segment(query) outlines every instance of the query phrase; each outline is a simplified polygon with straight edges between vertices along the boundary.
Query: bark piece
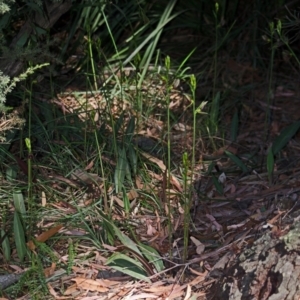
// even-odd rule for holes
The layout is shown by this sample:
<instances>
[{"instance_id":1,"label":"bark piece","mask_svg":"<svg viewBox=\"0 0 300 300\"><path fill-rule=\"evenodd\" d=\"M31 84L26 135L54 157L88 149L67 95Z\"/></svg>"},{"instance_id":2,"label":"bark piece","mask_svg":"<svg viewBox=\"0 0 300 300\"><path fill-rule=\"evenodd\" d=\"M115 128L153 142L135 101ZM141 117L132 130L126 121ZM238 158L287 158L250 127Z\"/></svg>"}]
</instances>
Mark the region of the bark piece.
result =
<instances>
[{"instance_id":1,"label":"bark piece","mask_svg":"<svg viewBox=\"0 0 300 300\"><path fill-rule=\"evenodd\" d=\"M262 300L266 299L273 300L285 300L300 299L300 258L299 254L300 250L300 223L295 223L294 227L288 234L281 238L272 237L270 233L266 234L257 240L251 248L245 250L231 267L225 271L225 276L215 285L211 288L211 299L258 300Z\"/></svg>"}]
</instances>

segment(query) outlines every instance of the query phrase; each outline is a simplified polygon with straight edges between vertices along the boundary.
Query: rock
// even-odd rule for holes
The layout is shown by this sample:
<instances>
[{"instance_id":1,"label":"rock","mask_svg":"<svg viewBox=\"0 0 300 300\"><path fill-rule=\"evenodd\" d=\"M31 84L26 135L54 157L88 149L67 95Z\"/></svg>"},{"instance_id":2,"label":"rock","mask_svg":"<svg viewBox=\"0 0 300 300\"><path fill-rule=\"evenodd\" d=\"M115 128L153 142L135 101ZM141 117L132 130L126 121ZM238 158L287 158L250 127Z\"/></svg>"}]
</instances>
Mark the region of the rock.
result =
<instances>
[{"instance_id":1,"label":"rock","mask_svg":"<svg viewBox=\"0 0 300 300\"><path fill-rule=\"evenodd\" d=\"M19 274L10 274L0 275L0 290L2 290L17 282L23 274L21 273Z\"/></svg>"}]
</instances>

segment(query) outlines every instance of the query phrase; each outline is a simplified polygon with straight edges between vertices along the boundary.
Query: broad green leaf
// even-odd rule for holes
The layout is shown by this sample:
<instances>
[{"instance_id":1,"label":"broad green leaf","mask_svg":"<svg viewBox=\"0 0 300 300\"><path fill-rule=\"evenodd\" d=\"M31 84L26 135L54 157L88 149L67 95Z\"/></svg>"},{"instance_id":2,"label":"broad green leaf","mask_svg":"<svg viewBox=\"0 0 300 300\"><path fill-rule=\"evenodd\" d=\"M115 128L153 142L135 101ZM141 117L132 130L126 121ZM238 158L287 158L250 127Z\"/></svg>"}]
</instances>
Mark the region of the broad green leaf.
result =
<instances>
[{"instance_id":1,"label":"broad green leaf","mask_svg":"<svg viewBox=\"0 0 300 300\"><path fill-rule=\"evenodd\" d=\"M11 254L11 250L8 236L7 236L3 239L2 244L2 249L4 257L6 261L10 261ZM3 238L5 234L5 232L2 228L1 230L1 238Z\"/></svg>"},{"instance_id":2,"label":"broad green leaf","mask_svg":"<svg viewBox=\"0 0 300 300\"><path fill-rule=\"evenodd\" d=\"M239 168L244 172L248 172L248 169L242 161L236 156L230 152L229 151L225 151L225 153Z\"/></svg>"},{"instance_id":3,"label":"broad green leaf","mask_svg":"<svg viewBox=\"0 0 300 300\"><path fill-rule=\"evenodd\" d=\"M10 167L6 170L6 178L8 181L12 181L12 180L16 179L17 173L15 169Z\"/></svg>"},{"instance_id":4,"label":"broad green leaf","mask_svg":"<svg viewBox=\"0 0 300 300\"><path fill-rule=\"evenodd\" d=\"M273 143L272 150L274 156L278 154L286 145L290 139L294 136L299 129L300 127L300 121L298 121L283 129L282 131L278 137L277 137Z\"/></svg>"},{"instance_id":5,"label":"broad green leaf","mask_svg":"<svg viewBox=\"0 0 300 300\"><path fill-rule=\"evenodd\" d=\"M106 264L114 269L140 280L143 280L150 283L151 282L149 278L148 279L147 274L143 268L142 263L122 253L114 253L106 262Z\"/></svg>"},{"instance_id":6,"label":"broad green leaf","mask_svg":"<svg viewBox=\"0 0 300 300\"><path fill-rule=\"evenodd\" d=\"M160 255L155 249L147 245L140 243L138 243L138 245L142 252L144 257L147 258L148 262L154 265L155 268L157 272L160 272L164 270L164 265Z\"/></svg>"},{"instance_id":7,"label":"broad green leaf","mask_svg":"<svg viewBox=\"0 0 300 300\"><path fill-rule=\"evenodd\" d=\"M131 145L130 145L128 149L128 157L130 164L131 169L134 175L136 175L137 171L137 157L135 148Z\"/></svg>"},{"instance_id":8,"label":"broad green leaf","mask_svg":"<svg viewBox=\"0 0 300 300\"><path fill-rule=\"evenodd\" d=\"M24 199L22 192L17 190L13 192L13 198L15 210L19 213L26 215L26 210L25 206Z\"/></svg>"},{"instance_id":9,"label":"broad green leaf","mask_svg":"<svg viewBox=\"0 0 300 300\"><path fill-rule=\"evenodd\" d=\"M13 225L15 242L18 256L21 261L23 261L26 254L26 250L27 248L25 240L25 235L22 223L18 212L15 209L14 216L14 221Z\"/></svg>"},{"instance_id":10,"label":"broad green leaf","mask_svg":"<svg viewBox=\"0 0 300 300\"><path fill-rule=\"evenodd\" d=\"M114 245L116 237L113 225L112 226L113 222L112 221L108 219L106 215L104 215L104 213L99 212L100 216L101 214L102 221L102 225L103 229L99 232L100 238L100 240L111 245Z\"/></svg>"}]
</instances>

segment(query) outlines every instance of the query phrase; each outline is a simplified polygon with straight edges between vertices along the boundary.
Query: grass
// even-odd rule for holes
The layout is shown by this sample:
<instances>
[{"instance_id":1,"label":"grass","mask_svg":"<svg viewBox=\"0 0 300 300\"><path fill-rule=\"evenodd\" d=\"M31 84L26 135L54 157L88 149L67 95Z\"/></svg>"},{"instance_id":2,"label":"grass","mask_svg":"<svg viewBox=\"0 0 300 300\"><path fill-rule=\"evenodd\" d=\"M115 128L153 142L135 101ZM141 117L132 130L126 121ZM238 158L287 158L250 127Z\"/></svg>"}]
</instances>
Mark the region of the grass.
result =
<instances>
[{"instance_id":1,"label":"grass","mask_svg":"<svg viewBox=\"0 0 300 300\"><path fill-rule=\"evenodd\" d=\"M191 10L185 11L182 1L169 1L159 16L145 2L139 13L145 16L137 28L138 15L129 6L133 4L129 1L121 7L88 6L78 11L68 37L60 50L63 56L84 36L86 41L82 45L84 59L77 61L77 91L60 93L56 99L50 91L47 97L53 101L35 99L35 86L28 82L23 101L28 109L24 115L28 125L11 141L12 147L1 148L2 169L7 187L2 187L3 225L1 235L15 236L14 244L6 236L1 243L7 261L23 262L35 274L26 285L27 292L37 299L48 294L44 273L46 265L54 277L62 270L69 274L94 257L96 252L108 259L107 265L139 279L148 280L153 271L162 272L173 259L174 236L182 227L183 246L182 265L189 259L190 232L194 222L191 210L197 193L204 206L213 198L194 186L194 179L198 176L210 175L215 193L221 202L226 192L217 163L203 157L209 153L232 162L227 170L230 177L240 173L249 174L250 170L257 167L256 155L245 147L247 156L256 159L246 160L235 153L243 115L248 109L241 99L255 86L251 80L243 86L243 79L254 74L254 69L245 67L244 59L247 54L255 67L263 61L263 49L253 47L253 57L243 49L239 51L230 48L231 43L239 43L250 33L257 37L258 24L241 26L241 19L229 18L224 2L214 7L201 7L201 26L197 27ZM185 24L191 34L202 32L203 44L191 45L179 63L164 53L176 48L162 47L166 35L175 36L182 29L179 24ZM300 128L296 123L276 139L264 167L268 171L269 183L272 184L276 156ZM225 61L231 58L245 69L239 79L232 78L227 70L236 66ZM270 48L269 79L274 75L275 47ZM238 15L237 0L227 7ZM197 64L195 56L199 58L195 76L187 66ZM109 9L119 17L114 20L110 19L105 9ZM82 25L84 34L75 38L76 29ZM36 249L30 249L25 245L30 241L35 244ZM107 29L101 38L97 38L97 31ZM126 22L126 35L119 20ZM273 89L271 79L268 88L269 93ZM221 122L229 116L233 118L228 122ZM146 21L146 13L154 17ZM17 252L12 254L10 247L16 248ZM52 80L50 90L55 91ZM10 211L14 211L14 217L10 218ZM206 47L204 41L211 41ZM270 100L267 105L269 114ZM174 261L171 266L178 266Z\"/></svg>"}]
</instances>

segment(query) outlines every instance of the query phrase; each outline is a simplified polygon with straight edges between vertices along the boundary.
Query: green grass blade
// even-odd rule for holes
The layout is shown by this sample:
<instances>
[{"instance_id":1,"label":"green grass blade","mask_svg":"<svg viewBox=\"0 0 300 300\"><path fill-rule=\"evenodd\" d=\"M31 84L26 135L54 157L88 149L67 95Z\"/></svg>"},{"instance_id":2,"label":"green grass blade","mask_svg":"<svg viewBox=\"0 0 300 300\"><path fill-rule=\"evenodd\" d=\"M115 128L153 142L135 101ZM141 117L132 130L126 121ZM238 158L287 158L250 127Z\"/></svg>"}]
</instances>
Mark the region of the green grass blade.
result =
<instances>
[{"instance_id":1,"label":"green grass blade","mask_svg":"<svg viewBox=\"0 0 300 300\"><path fill-rule=\"evenodd\" d=\"M123 199L124 209L126 216L129 216L130 210L130 202L125 189L123 186Z\"/></svg>"},{"instance_id":2,"label":"green grass blade","mask_svg":"<svg viewBox=\"0 0 300 300\"><path fill-rule=\"evenodd\" d=\"M116 193L119 193L122 189L126 173L127 166L128 164L126 156L126 152L124 148L120 149L119 150L119 155L118 153L117 163L114 175L115 185Z\"/></svg>"},{"instance_id":3,"label":"green grass blade","mask_svg":"<svg viewBox=\"0 0 300 300\"><path fill-rule=\"evenodd\" d=\"M215 96L212 100L210 111L210 133L214 135L217 131L218 127L219 115L220 97L221 95L219 91L218 91Z\"/></svg>"},{"instance_id":4,"label":"green grass blade","mask_svg":"<svg viewBox=\"0 0 300 300\"><path fill-rule=\"evenodd\" d=\"M124 66L130 62L141 50L152 38L156 37L156 41L160 36L160 32L165 26L167 24L172 20L178 16L181 12L179 13L177 13L170 17L165 19L164 21L160 23L154 31L148 35L148 37L129 55L123 63ZM175 5L176 1L171 1L165 11L169 10L171 7L174 2ZM146 63L146 59L142 62L145 64ZM144 64L143 67L146 67ZM152 46L153 48L153 43Z\"/></svg>"}]
</instances>

